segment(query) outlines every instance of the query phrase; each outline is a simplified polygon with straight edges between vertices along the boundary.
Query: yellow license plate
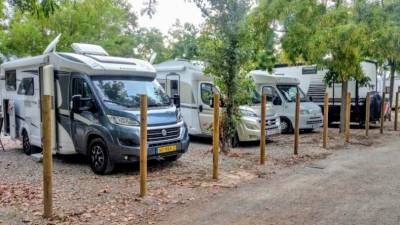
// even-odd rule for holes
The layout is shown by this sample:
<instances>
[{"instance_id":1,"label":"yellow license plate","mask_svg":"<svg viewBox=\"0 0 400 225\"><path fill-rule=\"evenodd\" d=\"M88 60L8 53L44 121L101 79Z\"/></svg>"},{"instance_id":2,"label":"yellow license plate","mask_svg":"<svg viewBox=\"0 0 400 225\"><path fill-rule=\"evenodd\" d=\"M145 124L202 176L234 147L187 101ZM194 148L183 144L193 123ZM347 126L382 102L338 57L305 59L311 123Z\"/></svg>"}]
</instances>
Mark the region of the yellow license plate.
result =
<instances>
[{"instance_id":1,"label":"yellow license plate","mask_svg":"<svg viewBox=\"0 0 400 225\"><path fill-rule=\"evenodd\" d=\"M175 150L177 149L176 145L168 145L170 146L166 146L160 147L158 149L158 154L166 153L171 152L177 151Z\"/></svg>"}]
</instances>

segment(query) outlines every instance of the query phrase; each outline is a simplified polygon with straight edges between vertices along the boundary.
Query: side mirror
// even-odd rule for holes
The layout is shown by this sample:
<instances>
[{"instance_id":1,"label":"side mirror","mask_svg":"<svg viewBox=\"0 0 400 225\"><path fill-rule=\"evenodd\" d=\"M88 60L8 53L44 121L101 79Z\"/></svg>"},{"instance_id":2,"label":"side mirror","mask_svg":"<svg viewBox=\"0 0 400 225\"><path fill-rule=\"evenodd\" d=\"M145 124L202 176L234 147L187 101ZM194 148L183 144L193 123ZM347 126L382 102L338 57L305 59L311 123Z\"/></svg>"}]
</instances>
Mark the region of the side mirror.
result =
<instances>
[{"instance_id":1,"label":"side mirror","mask_svg":"<svg viewBox=\"0 0 400 225\"><path fill-rule=\"evenodd\" d=\"M174 95L172 99L173 99L173 101L174 105L178 108L180 108L180 96L178 95Z\"/></svg>"},{"instance_id":2,"label":"side mirror","mask_svg":"<svg viewBox=\"0 0 400 225\"><path fill-rule=\"evenodd\" d=\"M209 106L212 108L214 108L214 99L212 96L210 99Z\"/></svg>"},{"instance_id":3,"label":"side mirror","mask_svg":"<svg viewBox=\"0 0 400 225\"><path fill-rule=\"evenodd\" d=\"M275 97L273 101L273 105L281 105L282 103L282 99L281 101L280 97Z\"/></svg>"},{"instance_id":4,"label":"side mirror","mask_svg":"<svg viewBox=\"0 0 400 225\"><path fill-rule=\"evenodd\" d=\"M312 103L313 100L312 96L308 96L310 102L311 101Z\"/></svg>"},{"instance_id":5,"label":"side mirror","mask_svg":"<svg viewBox=\"0 0 400 225\"><path fill-rule=\"evenodd\" d=\"M82 96L80 95L74 95L73 97L72 95L71 104L71 110L74 112L79 112L80 110L80 105Z\"/></svg>"}]
</instances>

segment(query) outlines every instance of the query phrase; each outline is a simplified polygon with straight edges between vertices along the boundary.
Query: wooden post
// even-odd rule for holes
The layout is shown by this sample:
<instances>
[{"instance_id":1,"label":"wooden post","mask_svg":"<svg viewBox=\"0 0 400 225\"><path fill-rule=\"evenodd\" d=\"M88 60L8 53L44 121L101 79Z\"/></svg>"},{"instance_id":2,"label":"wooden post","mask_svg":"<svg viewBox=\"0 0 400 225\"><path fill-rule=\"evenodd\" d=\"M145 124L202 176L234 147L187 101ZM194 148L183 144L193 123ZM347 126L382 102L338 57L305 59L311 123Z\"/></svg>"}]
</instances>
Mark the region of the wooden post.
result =
<instances>
[{"instance_id":1,"label":"wooden post","mask_svg":"<svg viewBox=\"0 0 400 225\"><path fill-rule=\"evenodd\" d=\"M53 125L52 112L52 97L54 94L54 71L52 65L48 65L43 68L43 93L41 97L42 124L42 129L43 165L43 200L44 210L43 217L48 218L52 217L52 210L53 206L52 195L52 179L53 163L52 156L53 136L52 129Z\"/></svg>"},{"instance_id":2,"label":"wooden post","mask_svg":"<svg viewBox=\"0 0 400 225\"><path fill-rule=\"evenodd\" d=\"M214 94L214 105L213 124L213 179L218 179L218 175L219 165L218 166L219 160L219 117L220 119L219 110L219 94L215 93Z\"/></svg>"},{"instance_id":3,"label":"wooden post","mask_svg":"<svg viewBox=\"0 0 400 225\"><path fill-rule=\"evenodd\" d=\"M345 119L345 142L349 142L350 130L351 114L350 116L351 108L351 94L352 93L348 92L346 98L346 104L345 108L346 112Z\"/></svg>"},{"instance_id":4,"label":"wooden post","mask_svg":"<svg viewBox=\"0 0 400 225\"><path fill-rule=\"evenodd\" d=\"M141 95L140 98L140 197L145 197L147 193L147 96L145 95Z\"/></svg>"},{"instance_id":5,"label":"wooden post","mask_svg":"<svg viewBox=\"0 0 400 225\"><path fill-rule=\"evenodd\" d=\"M380 133L383 134L384 123L384 119L385 103L386 94L384 91L382 95L381 107L380 122Z\"/></svg>"},{"instance_id":6,"label":"wooden post","mask_svg":"<svg viewBox=\"0 0 400 225\"><path fill-rule=\"evenodd\" d=\"M299 132L300 114L300 95L299 91L297 91L296 98L295 119L295 128L294 133L295 137L294 144L294 155L298 155L299 139Z\"/></svg>"},{"instance_id":7,"label":"wooden post","mask_svg":"<svg viewBox=\"0 0 400 225\"><path fill-rule=\"evenodd\" d=\"M394 126L394 130L397 131L398 121L398 106L399 96L399 92L396 92L395 103L395 113Z\"/></svg>"},{"instance_id":8,"label":"wooden post","mask_svg":"<svg viewBox=\"0 0 400 225\"><path fill-rule=\"evenodd\" d=\"M51 140L52 142L51 121L51 117L52 97L49 95L42 95L42 114L43 128L42 126L43 134L43 138L42 142L43 148L43 195L44 211L44 215L43 213L44 218L50 218L52 215L52 169L53 171Z\"/></svg>"},{"instance_id":9,"label":"wooden post","mask_svg":"<svg viewBox=\"0 0 400 225\"><path fill-rule=\"evenodd\" d=\"M328 122L329 107L328 103L329 99L328 97L328 93L325 93L324 100L324 113L323 130L323 148L325 148L326 150L328 143L328 126L329 120Z\"/></svg>"},{"instance_id":10,"label":"wooden post","mask_svg":"<svg viewBox=\"0 0 400 225\"><path fill-rule=\"evenodd\" d=\"M365 136L368 137L369 130L370 114L370 108L371 96L368 94L367 94L365 106Z\"/></svg>"},{"instance_id":11,"label":"wooden post","mask_svg":"<svg viewBox=\"0 0 400 225\"><path fill-rule=\"evenodd\" d=\"M266 94L262 94L261 109L261 126L260 145L260 164L264 165L265 163L265 158L266 136L266 103L267 105L266 98Z\"/></svg>"}]
</instances>

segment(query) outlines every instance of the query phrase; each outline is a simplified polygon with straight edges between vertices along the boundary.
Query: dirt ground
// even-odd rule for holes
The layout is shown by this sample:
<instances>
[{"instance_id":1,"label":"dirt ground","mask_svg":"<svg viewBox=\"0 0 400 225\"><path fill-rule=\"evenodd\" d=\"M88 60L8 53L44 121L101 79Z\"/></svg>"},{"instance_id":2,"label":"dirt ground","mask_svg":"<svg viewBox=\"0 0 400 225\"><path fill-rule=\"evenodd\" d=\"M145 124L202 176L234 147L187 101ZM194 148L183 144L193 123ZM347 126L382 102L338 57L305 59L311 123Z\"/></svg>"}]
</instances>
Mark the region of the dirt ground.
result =
<instances>
[{"instance_id":1,"label":"dirt ground","mask_svg":"<svg viewBox=\"0 0 400 225\"><path fill-rule=\"evenodd\" d=\"M192 138L188 153L176 162L171 163L155 161L149 163L148 184L148 196L142 199L138 196L139 188L139 170L138 164L120 165L112 175L104 176L94 175L87 164L84 157L77 156L69 157L55 156L54 161L53 187L54 193L54 217L49 220L42 219L42 164L33 161L31 157L24 155L19 144L3 138L6 149L6 153L0 150L0 224L156 224L170 209L183 207L190 202L212 197L217 194L236 187L255 179L271 179L278 170L301 163L308 163L313 160L325 158L334 151L349 149L354 147L380 145L395 135L391 123L387 122L384 135L380 135L377 128L371 130L369 138L364 137L364 130L356 127L351 130L351 140L349 144L344 144L337 128L333 127L329 129L330 138L328 151L322 148L322 142L321 129L311 133L301 133L299 152L299 156L293 156L293 135L283 135L272 137L271 141L267 143L267 165L259 166L259 143L247 143L233 150L227 155L220 154L220 178L217 182L211 179L212 169L211 139Z\"/></svg>"}]
</instances>

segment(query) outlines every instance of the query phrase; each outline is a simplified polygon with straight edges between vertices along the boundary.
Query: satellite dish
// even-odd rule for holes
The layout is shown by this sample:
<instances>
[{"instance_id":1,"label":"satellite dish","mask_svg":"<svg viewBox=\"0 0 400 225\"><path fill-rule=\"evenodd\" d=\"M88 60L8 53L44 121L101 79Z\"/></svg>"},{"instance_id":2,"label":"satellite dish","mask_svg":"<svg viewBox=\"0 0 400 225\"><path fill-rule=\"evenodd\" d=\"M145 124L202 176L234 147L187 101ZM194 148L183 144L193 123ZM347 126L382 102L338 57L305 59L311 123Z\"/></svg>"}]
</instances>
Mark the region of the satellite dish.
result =
<instances>
[{"instance_id":1,"label":"satellite dish","mask_svg":"<svg viewBox=\"0 0 400 225\"><path fill-rule=\"evenodd\" d=\"M153 64L157 56L157 53L153 53L150 58L149 60L150 64Z\"/></svg>"},{"instance_id":2,"label":"satellite dish","mask_svg":"<svg viewBox=\"0 0 400 225\"><path fill-rule=\"evenodd\" d=\"M56 46L58 43L60 39L61 36L61 32L46 48L43 53L43 54L47 54L51 52L56 50Z\"/></svg>"}]
</instances>

